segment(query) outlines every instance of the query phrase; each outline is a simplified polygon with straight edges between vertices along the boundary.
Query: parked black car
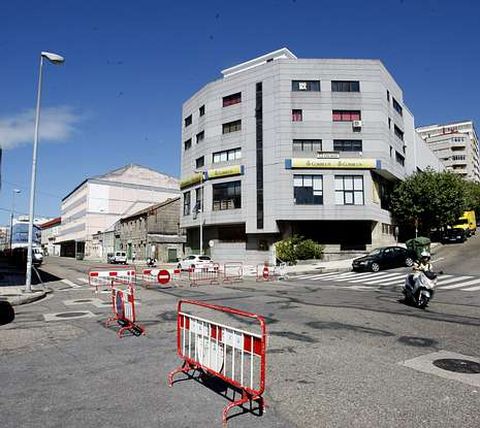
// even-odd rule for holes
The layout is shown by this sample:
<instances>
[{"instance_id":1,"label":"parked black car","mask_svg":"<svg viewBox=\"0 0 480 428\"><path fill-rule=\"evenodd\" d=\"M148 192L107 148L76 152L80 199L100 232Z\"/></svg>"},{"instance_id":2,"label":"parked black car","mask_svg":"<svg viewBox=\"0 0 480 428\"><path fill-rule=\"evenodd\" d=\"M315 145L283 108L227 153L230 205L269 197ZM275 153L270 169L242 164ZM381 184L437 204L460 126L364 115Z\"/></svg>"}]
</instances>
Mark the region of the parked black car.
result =
<instances>
[{"instance_id":1,"label":"parked black car","mask_svg":"<svg viewBox=\"0 0 480 428\"><path fill-rule=\"evenodd\" d=\"M442 243L462 243L466 241L467 239L467 234L465 230L460 228L454 228L450 229L446 229L442 235Z\"/></svg>"},{"instance_id":2,"label":"parked black car","mask_svg":"<svg viewBox=\"0 0 480 428\"><path fill-rule=\"evenodd\" d=\"M390 247L385 247L377 248L367 255L353 260L352 265L352 269L355 271L370 271L377 272L382 269L406 266L408 267L412 266L416 258L416 252L397 246L392 246Z\"/></svg>"}]
</instances>

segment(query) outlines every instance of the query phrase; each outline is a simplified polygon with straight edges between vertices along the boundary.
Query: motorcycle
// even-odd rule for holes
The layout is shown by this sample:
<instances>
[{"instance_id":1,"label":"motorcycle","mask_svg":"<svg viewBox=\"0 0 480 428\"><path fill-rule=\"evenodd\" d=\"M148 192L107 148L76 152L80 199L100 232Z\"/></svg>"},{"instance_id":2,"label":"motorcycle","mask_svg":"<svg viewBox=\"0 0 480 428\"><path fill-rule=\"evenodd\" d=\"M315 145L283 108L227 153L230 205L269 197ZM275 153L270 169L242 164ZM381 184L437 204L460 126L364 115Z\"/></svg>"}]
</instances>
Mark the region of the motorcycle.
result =
<instances>
[{"instance_id":1,"label":"motorcycle","mask_svg":"<svg viewBox=\"0 0 480 428\"><path fill-rule=\"evenodd\" d=\"M433 271L416 271L416 272L408 274L405 280L404 287L402 291L405 296L405 302L413 305L418 308L425 309L435 293L434 289L437 283L438 274Z\"/></svg>"},{"instance_id":2,"label":"motorcycle","mask_svg":"<svg viewBox=\"0 0 480 428\"><path fill-rule=\"evenodd\" d=\"M156 265L156 259L148 257L146 263L147 267L155 267Z\"/></svg>"}]
</instances>

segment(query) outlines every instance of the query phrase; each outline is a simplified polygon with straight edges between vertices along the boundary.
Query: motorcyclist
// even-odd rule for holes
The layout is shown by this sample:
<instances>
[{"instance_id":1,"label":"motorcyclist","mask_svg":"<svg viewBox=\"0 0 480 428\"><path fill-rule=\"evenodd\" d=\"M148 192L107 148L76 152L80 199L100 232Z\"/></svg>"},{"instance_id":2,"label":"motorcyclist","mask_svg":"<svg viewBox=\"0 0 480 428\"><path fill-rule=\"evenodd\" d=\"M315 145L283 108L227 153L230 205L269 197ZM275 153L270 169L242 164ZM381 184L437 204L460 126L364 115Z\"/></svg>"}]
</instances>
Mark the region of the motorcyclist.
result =
<instances>
[{"instance_id":1,"label":"motorcyclist","mask_svg":"<svg viewBox=\"0 0 480 428\"><path fill-rule=\"evenodd\" d=\"M415 262L413 266L413 272L415 272L424 271L422 272L432 271L432 264L430 263L430 259L431 257L429 252L425 250L424 249L420 255L420 256L419 260L415 261Z\"/></svg>"},{"instance_id":2,"label":"motorcyclist","mask_svg":"<svg viewBox=\"0 0 480 428\"><path fill-rule=\"evenodd\" d=\"M414 262L413 268L413 272L409 275L408 279L408 283L411 289L413 294L415 294L418 288L418 283L417 279L422 272L427 274L427 276L431 276L428 273L433 273L433 267L430 261L431 257L430 253L424 249L420 254L420 258Z\"/></svg>"}]
</instances>

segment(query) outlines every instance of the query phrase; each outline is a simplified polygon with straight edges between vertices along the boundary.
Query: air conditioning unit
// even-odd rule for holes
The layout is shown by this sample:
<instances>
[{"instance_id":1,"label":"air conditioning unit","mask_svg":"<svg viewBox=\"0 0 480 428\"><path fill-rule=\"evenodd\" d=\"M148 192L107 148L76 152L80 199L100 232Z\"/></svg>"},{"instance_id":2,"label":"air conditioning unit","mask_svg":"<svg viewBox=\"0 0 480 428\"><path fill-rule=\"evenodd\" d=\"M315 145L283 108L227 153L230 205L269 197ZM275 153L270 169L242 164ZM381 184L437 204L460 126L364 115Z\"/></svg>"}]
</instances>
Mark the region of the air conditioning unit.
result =
<instances>
[{"instance_id":1,"label":"air conditioning unit","mask_svg":"<svg viewBox=\"0 0 480 428\"><path fill-rule=\"evenodd\" d=\"M299 82L298 84L299 90L307 90L307 82Z\"/></svg>"},{"instance_id":2,"label":"air conditioning unit","mask_svg":"<svg viewBox=\"0 0 480 428\"><path fill-rule=\"evenodd\" d=\"M362 126L362 121L360 120L356 120L352 121L352 127L355 128L361 128Z\"/></svg>"}]
</instances>

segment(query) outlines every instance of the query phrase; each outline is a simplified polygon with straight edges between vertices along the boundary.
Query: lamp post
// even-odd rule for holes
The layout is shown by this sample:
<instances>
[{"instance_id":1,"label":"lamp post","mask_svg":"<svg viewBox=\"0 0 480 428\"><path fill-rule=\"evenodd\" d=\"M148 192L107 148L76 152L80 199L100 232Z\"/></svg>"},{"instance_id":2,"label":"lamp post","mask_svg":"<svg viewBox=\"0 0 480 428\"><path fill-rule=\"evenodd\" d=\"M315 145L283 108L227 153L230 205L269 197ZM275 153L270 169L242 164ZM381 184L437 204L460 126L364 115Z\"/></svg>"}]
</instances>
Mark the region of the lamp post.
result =
<instances>
[{"instance_id":1,"label":"lamp post","mask_svg":"<svg viewBox=\"0 0 480 428\"><path fill-rule=\"evenodd\" d=\"M13 189L12 192L12 207L10 219L10 229L9 244L9 248L11 254L12 248L13 226L14 213L15 209L15 195L20 193L22 192L18 189Z\"/></svg>"},{"instance_id":2,"label":"lamp post","mask_svg":"<svg viewBox=\"0 0 480 428\"><path fill-rule=\"evenodd\" d=\"M32 251L33 241L33 231L34 211L35 193L36 171L38 137L40 113L40 108L42 85L42 75L44 59L46 59L53 64L61 64L64 62L64 58L58 54L47 52L41 52L40 57L39 75L38 82L36 108L36 112L34 134L34 139L32 160L31 175L29 214L28 237L27 260L26 279L25 292L31 292Z\"/></svg>"}]
</instances>

